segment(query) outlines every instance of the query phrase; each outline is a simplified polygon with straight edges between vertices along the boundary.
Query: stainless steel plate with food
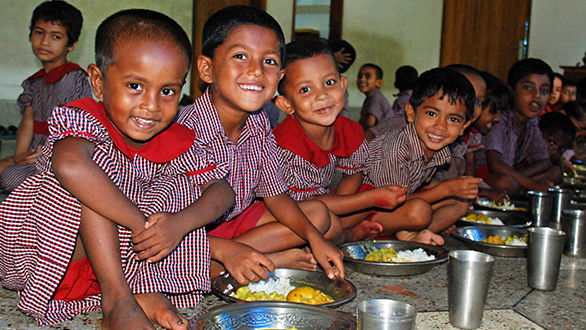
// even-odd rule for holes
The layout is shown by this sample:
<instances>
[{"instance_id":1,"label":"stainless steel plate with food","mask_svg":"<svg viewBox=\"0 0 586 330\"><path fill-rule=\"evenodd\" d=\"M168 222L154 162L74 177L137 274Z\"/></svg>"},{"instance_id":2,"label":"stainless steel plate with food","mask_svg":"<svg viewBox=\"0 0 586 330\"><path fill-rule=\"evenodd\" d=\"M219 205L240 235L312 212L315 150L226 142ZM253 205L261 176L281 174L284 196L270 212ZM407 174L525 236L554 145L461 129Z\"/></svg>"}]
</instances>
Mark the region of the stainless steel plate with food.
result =
<instances>
[{"instance_id":1,"label":"stainless steel plate with food","mask_svg":"<svg viewBox=\"0 0 586 330\"><path fill-rule=\"evenodd\" d=\"M510 212L527 212L528 208L527 202L520 201L516 200L506 200L500 203L496 203L486 198L479 198L474 205L474 209L489 210L494 210Z\"/></svg>"},{"instance_id":2,"label":"stainless steel plate with food","mask_svg":"<svg viewBox=\"0 0 586 330\"><path fill-rule=\"evenodd\" d=\"M484 225L489 226L505 226L521 228L525 228L530 226L532 222L521 212L510 212L486 210L469 210L465 217L460 218L456 224L458 226Z\"/></svg>"},{"instance_id":3,"label":"stainless steel plate with food","mask_svg":"<svg viewBox=\"0 0 586 330\"><path fill-rule=\"evenodd\" d=\"M458 228L455 236L472 249L493 255L505 257L526 257L527 245L516 245L506 244L510 241L514 244L521 244L520 240L526 239L527 230L522 228L509 227L505 226L471 226ZM501 240L498 244L488 242L496 242L492 239Z\"/></svg>"},{"instance_id":4,"label":"stainless steel plate with food","mask_svg":"<svg viewBox=\"0 0 586 330\"><path fill-rule=\"evenodd\" d=\"M317 289L333 299L331 302L316 304L320 306L332 307L341 305L350 301L356 296L356 287L349 281L340 279L330 280L324 272L320 271L309 271L281 268L277 268L274 273L281 281L286 281L293 289L297 288L306 287ZM247 302L234 296L240 287L244 287L228 274L224 275L216 278L212 282L212 292L228 302ZM270 292L265 293L270 295Z\"/></svg>"},{"instance_id":5,"label":"stainless steel plate with food","mask_svg":"<svg viewBox=\"0 0 586 330\"><path fill-rule=\"evenodd\" d=\"M189 322L188 329L206 330L256 329L308 329L312 330L331 329L356 329L355 317L349 314L326 308L295 303L279 302L255 302L253 303L239 303L215 307L202 316Z\"/></svg>"},{"instance_id":6,"label":"stainless steel plate with food","mask_svg":"<svg viewBox=\"0 0 586 330\"><path fill-rule=\"evenodd\" d=\"M346 243L339 246L344 254L344 260L346 265L350 268L356 271L368 274L395 276L402 276L422 274L430 270L435 266L447 261L448 255L448 251L441 247L414 242L385 240L383 241L363 241ZM371 261L365 259L369 253L377 250L382 251L387 249L393 249L399 253L407 255L413 255L413 260L422 260L421 255L434 256L433 260L417 261L405 261L410 257L402 258L402 262ZM398 258L401 259L401 254Z\"/></svg>"},{"instance_id":7,"label":"stainless steel plate with food","mask_svg":"<svg viewBox=\"0 0 586 330\"><path fill-rule=\"evenodd\" d=\"M566 177L564 177L559 185L560 187L565 188L572 189L578 191L586 190L586 179L582 178Z\"/></svg>"}]
</instances>

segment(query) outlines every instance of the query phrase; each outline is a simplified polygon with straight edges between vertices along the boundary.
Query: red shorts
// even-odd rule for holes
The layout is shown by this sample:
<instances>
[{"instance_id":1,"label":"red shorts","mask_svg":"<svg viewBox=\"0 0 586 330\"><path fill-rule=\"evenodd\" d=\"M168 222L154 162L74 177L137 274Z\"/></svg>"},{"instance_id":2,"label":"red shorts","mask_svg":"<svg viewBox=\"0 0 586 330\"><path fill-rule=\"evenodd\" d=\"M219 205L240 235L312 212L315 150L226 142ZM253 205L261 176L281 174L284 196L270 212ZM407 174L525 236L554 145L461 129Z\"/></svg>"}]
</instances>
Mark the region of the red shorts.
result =
<instances>
[{"instance_id":1,"label":"red shorts","mask_svg":"<svg viewBox=\"0 0 586 330\"><path fill-rule=\"evenodd\" d=\"M267 210L266 206L264 202L254 202L239 215L229 221L224 222L212 230L208 232L208 235L228 239L232 239L245 233L257 226L258 223L262 216Z\"/></svg>"},{"instance_id":2,"label":"red shorts","mask_svg":"<svg viewBox=\"0 0 586 330\"><path fill-rule=\"evenodd\" d=\"M97 279L89 262L87 257L76 261L72 261L68 267L65 274L54 295L53 299L65 301L82 300L88 296L100 294L100 288Z\"/></svg>"}]
</instances>

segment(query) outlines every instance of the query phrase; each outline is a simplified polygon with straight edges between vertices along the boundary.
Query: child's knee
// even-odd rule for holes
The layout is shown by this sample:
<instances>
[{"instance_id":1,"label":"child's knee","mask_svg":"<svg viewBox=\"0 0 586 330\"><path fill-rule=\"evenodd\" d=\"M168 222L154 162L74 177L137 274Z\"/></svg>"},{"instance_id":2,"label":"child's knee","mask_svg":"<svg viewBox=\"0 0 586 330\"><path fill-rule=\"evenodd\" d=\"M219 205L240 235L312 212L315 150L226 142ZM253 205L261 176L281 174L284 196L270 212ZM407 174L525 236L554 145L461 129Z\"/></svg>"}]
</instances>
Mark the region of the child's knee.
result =
<instances>
[{"instance_id":1,"label":"child's knee","mask_svg":"<svg viewBox=\"0 0 586 330\"><path fill-rule=\"evenodd\" d=\"M335 243L335 244L340 243L342 243L343 239L343 231L344 231L342 223L339 217L331 212L329 212L330 220L330 224L329 229L325 232L324 237L325 238Z\"/></svg>"},{"instance_id":2,"label":"child's knee","mask_svg":"<svg viewBox=\"0 0 586 330\"><path fill-rule=\"evenodd\" d=\"M431 205L427 202L421 199L413 199L406 202L403 207L406 207L406 216L409 220L410 224L415 228L423 228L428 227L431 221L432 211Z\"/></svg>"},{"instance_id":3,"label":"child's knee","mask_svg":"<svg viewBox=\"0 0 586 330\"><path fill-rule=\"evenodd\" d=\"M331 225L330 212L326 205L322 202L318 200L311 200L309 201L305 201L300 204L303 212L306 216L312 223L322 234L328 231Z\"/></svg>"}]
</instances>

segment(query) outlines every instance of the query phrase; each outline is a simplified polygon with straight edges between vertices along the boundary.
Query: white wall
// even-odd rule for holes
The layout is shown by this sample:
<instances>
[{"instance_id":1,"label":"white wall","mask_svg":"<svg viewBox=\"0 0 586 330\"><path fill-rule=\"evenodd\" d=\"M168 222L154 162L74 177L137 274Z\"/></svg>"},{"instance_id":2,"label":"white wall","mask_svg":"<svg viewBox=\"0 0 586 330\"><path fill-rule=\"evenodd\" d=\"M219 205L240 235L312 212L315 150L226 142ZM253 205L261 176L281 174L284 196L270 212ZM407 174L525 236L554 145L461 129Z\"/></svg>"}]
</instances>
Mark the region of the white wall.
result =
<instances>
[{"instance_id":1,"label":"white wall","mask_svg":"<svg viewBox=\"0 0 586 330\"><path fill-rule=\"evenodd\" d=\"M564 73L560 66L575 66L578 62L582 63L582 57L585 56L586 48L586 1L582 0L560 0L556 1L546 0L533 0L532 4L530 28L528 57L533 57L540 58L550 64L555 72Z\"/></svg>"}]
</instances>

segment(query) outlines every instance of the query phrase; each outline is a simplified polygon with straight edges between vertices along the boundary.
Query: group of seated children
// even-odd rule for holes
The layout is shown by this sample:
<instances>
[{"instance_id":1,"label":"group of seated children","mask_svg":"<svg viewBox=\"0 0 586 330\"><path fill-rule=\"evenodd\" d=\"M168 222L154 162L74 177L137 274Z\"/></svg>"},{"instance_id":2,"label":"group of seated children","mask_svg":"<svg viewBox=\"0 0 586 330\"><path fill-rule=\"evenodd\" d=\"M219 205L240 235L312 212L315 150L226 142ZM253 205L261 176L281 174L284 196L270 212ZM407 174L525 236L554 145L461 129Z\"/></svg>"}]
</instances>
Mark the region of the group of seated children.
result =
<instances>
[{"instance_id":1,"label":"group of seated children","mask_svg":"<svg viewBox=\"0 0 586 330\"><path fill-rule=\"evenodd\" d=\"M321 39L305 39L286 44L279 24L268 13L249 6L229 6L213 14L203 26L202 54L193 61L206 88L204 94L178 112L181 90L192 62L192 49L186 33L174 20L155 11L133 9L116 12L98 26L95 43L95 63L87 68L93 96L103 101L95 102L82 81L87 73L66 60L67 53L75 48L82 21L73 28L68 23L73 15L35 14L31 23L31 44L44 69L24 82L23 117L15 164L36 166L0 205L0 279L4 286L20 292L19 309L35 318L41 326L62 322L79 313L102 309L104 329L131 327L186 329L187 321L176 309L195 306L210 289L210 278L227 271L241 284L267 279L277 266L315 271L319 265L330 279L344 278L343 255L335 244L384 236L433 244L444 244L441 232L448 231L480 193L495 199L522 189L547 189L562 173L550 160L562 165L561 154L573 134L568 123L549 126L556 118L538 123L537 117L547 106L554 73L539 59L521 60L510 69L508 80L512 93L496 77L464 65L430 69L419 76L414 68L405 66L398 71L400 99L391 107L379 90L383 75L378 65L362 65L357 85L367 96L360 124L340 115L345 106L348 78L342 75L330 43ZM271 101L288 116L274 131L262 107ZM38 6L61 6L74 8L59 0ZM48 47L61 50L47 54Z\"/></svg>"}]
</instances>

